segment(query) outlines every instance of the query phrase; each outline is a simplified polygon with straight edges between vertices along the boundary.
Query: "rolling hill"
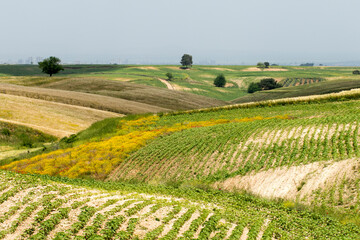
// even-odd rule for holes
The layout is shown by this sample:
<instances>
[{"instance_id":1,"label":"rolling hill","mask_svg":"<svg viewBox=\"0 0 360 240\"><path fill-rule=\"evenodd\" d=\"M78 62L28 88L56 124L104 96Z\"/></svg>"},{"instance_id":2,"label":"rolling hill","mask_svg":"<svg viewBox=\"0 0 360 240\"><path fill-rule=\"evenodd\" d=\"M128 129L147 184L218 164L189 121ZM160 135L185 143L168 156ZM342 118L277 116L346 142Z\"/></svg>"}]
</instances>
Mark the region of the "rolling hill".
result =
<instances>
[{"instance_id":1,"label":"rolling hill","mask_svg":"<svg viewBox=\"0 0 360 240\"><path fill-rule=\"evenodd\" d=\"M25 158L7 158L0 162L0 238L47 239L228 239L360 239L359 136L360 90L340 91L358 87L358 80L347 75L348 68L326 68L322 69L285 67L263 71L249 67L237 66L198 66L188 72L189 78L184 78L183 86L210 85L211 77L194 78L206 72L210 75L225 71L234 78L240 74L248 74L246 81L253 81L265 75L281 77L278 81L288 81L285 77L297 79L293 75L314 76L325 75L322 81L301 81L306 85L282 88L278 92L272 91L251 95L256 101L250 100L250 95L235 100L233 105L222 106L227 102L188 93L183 89L176 91L152 86L165 71L184 72L171 66L96 66L68 66L69 74L53 78L10 76L1 77L0 91L4 106L0 107L0 116L9 121L18 121L24 117L23 124L38 121L38 126L55 124L53 130L69 116L64 128L70 129L71 123L78 124L85 115L93 120L90 127L58 142L55 148L29 155ZM234 98L237 87L229 87L221 94L230 93L228 99ZM222 89L213 89L204 95L211 96ZM169 83L173 87L180 86L179 79ZM148 86L134 84L149 80ZM124 81L125 75L134 79ZM124 117L116 113L128 113Z\"/></svg>"},{"instance_id":2,"label":"rolling hill","mask_svg":"<svg viewBox=\"0 0 360 240\"><path fill-rule=\"evenodd\" d=\"M178 186L204 184L210 187L222 188L234 190L246 190L258 195L273 198L279 197L311 206L326 206L353 215L360 209L355 197L360 193L356 186L359 178L357 173L359 152L358 146L359 136L358 118L359 114L359 91L351 91L338 94L332 94L313 99L284 101L279 99L279 104L267 102L252 106L236 106L181 113L171 113L162 115L136 116L108 121L100 126L107 129L107 134L102 137L97 135L95 130L85 138L86 134L80 133L69 148L62 149L26 160L16 161L1 168L19 172L44 174L74 178L89 178L128 181L137 181L154 184L174 184ZM289 185L280 195L276 190L278 185L267 185L270 192L258 191L256 183L264 176L269 179L295 172L300 173L295 180L282 183ZM319 174L309 174L322 169L329 171L331 176Z\"/></svg>"},{"instance_id":3,"label":"rolling hill","mask_svg":"<svg viewBox=\"0 0 360 240\"><path fill-rule=\"evenodd\" d=\"M284 82L288 79L294 80L295 85L301 84L299 79L308 79L307 84L314 83L319 79L326 82L336 80L349 80L360 81L359 76L352 75L353 67L307 67L285 66L278 66L269 68L262 71L258 68L251 66L193 66L191 70L181 70L179 66L163 65L146 66L138 65L65 65L65 71L60 73L55 77L49 78L42 74L37 66L25 65L0 65L0 82L24 85L29 86L34 86L68 79L83 78L111 80L129 83L134 83L166 89L168 87L163 81L166 77L166 73L172 73L174 76L174 80L170 82L166 82L171 88L181 92L186 92L226 101L231 101L240 97L247 95L247 89L250 83L258 81L264 78L273 78L280 82ZM214 87L213 82L217 75L223 73L227 80L226 88L218 88ZM288 80L287 83L292 84Z\"/></svg>"}]
</instances>

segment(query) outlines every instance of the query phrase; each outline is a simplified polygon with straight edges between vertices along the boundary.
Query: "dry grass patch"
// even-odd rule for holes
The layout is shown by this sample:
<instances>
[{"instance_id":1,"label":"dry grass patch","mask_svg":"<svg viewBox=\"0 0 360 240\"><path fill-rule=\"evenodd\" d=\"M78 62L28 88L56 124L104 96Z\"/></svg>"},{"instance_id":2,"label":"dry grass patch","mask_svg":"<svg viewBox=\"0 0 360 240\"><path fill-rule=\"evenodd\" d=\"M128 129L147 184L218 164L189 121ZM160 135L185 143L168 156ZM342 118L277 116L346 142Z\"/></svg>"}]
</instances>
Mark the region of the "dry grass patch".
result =
<instances>
[{"instance_id":1,"label":"dry grass patch","mask_svg":"<svg viewBox=\"0 0 360 240\"><path fill-rule=\"evenodd\" d=\"M137 102L112 97L86 93L54 89L48 89L36 87L27 87L9 84L0 84L0 93L4 93L32 98L74 105L119 113L124 114L135 114L153 112L161 112L168 111L168 109Z\"/></svg>"},{"instance_id":2,"label":"dry grass patch","mask_svg":"<svg viewBox=\"0 0 360 240\"><path fill-rule=\"evenodd\" d=\"M46 101L42 100L10 95L4 94L0 94L0 117L1 121L13 123L30 127L58 137L62 137L71 135L87 128L93 123L106 118L122 116L124 115L94 109Z\"/></svg>"}]
</instances>

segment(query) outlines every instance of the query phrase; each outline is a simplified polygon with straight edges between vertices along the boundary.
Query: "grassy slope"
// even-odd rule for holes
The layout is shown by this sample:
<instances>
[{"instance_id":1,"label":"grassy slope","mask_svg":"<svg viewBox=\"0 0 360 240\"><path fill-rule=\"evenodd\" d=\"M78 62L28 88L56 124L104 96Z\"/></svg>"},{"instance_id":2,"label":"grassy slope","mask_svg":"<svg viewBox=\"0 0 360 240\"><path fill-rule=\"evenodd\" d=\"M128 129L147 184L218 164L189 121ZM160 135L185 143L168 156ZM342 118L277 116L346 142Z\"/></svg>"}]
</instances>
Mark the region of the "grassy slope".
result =
<instances>
[{"instance_id":1,"label":"grassy slope","mask_svg":"<svg viewBox=\"0 0 360 240\"><path fill-rule=\"evenodd\" d=\"M135 237L139 239L230 239L239 239L242 235L252 239L343 239L356 239L360 237L360 228L354 225L344 225L328 217L313 213L303 209L294 208L286 203L266 201L246 195L233 194L220 191L204 191L200 189L178 188L159 186L139 185L109 182L83 181L36 176L22 175L0 171L0 237L7 239L28 238L37 239L70 239L75 236L80 239L129 239Z\"/></svg>"},{"instance_id":2,"label":"grassy slope","mask_svg":"<svg viewBox=\"0 0 360 240\"><path fill-rule=\"evenodd\" d=\"M330 81L338 79L353 79L357 81L360 79L352 75L353 68L345 67L275 67L285 71L261 71L251 66L195 66L190 70L182 70L175 66L164 66L160 65L152 66L141 66L133 65L129 66L123 65L75 65L73 66L66 66L66 70L58 75L58 79L69 77L93 77L147 85L165 88L167 87L157 78L166 78L165 73L170 72L175 76L175 80L171 84L178 90L197 94L227 101L236 99L242 96L247 95L246 90L250 83L266 77L272 77L278 80L289 78L321 78ZM11 83L28 84L42 84L50 81L57 81L55 77L51 79L37 75L41 74L37 66L16 66L0 65L0 71L1 81ZM213 80L219 73L224 73L229 85L225 88L217 88L213 86ZM31 78L23 76L33 76Z\"/></svg>"},{"instance_id":3,"label":"grassy slope","mask_svg":"<svg viewBox=\"0 0 360 240\"><path fill-rule=\"evenodd\" d=\"M36 151L40 149L39 147L43 148L45 143L55 142L58 139L55 137L30 128L0 121L0 165L6 164L4 160L15 157L21 155L25 155L30 152Z\"/></svg>"},{"instance_id":4,"label":"grassy slope","mask_svg":"<svg viewBox=\"0 0 360 240\"><path fill-rule=\"evenodd\" d=\"M48 142L54 141L57 139L54 137L49 135L33 129L9 123L4 122L0 122L0 146L10 146L16 148L23 147L27 147L38 146L41 144Z\"/></svg>"}]
</instances>

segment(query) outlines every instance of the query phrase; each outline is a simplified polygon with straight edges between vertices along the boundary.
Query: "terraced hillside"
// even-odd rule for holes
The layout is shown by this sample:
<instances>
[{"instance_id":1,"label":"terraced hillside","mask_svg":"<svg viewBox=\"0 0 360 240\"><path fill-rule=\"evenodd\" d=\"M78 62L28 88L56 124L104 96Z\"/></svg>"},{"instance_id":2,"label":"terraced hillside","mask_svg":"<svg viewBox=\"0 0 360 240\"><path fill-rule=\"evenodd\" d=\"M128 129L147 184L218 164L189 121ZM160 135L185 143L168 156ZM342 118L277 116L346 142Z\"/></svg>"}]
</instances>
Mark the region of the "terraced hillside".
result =
<instances>
[{"instance_id":1,"label":"terraced hillside","mask_svg":"<svg viewBox=\"0 0 360 240\"><path fill-rule=\"evenodd\" d=\"M164 239L281 239L301 239L350 238L354 239L360 237L360 228L353 226L345 226L328 218L304 210L299 212L282 204L264 201L248 196L242 196L229 194L218 191L207 192L198 190L151 187L121 184L84 181L70 181L66 179L48 178L16 174L0 171L0 239Z\"/></svg>"}]
</instances>

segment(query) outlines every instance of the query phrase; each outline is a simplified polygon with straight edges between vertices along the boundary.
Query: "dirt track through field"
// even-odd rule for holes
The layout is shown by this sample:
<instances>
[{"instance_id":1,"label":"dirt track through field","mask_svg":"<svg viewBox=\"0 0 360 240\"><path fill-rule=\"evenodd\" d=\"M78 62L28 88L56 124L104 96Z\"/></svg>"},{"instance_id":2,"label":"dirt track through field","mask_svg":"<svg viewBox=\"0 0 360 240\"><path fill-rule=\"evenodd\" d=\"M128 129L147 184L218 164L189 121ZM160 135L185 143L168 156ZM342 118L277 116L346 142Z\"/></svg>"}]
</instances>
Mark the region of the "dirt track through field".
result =
<instances>
[{"instance_id":1,"label":"dirt track through field","mask_svg":"<svg viewBox=\"0 0 360 240\"><path fill-rule=\"evenodd\" d=\"M175 90L175 89L167 80L160 78L158 78L158 80L165 84L169 90Z\"/></svg>"}]
</instances>

